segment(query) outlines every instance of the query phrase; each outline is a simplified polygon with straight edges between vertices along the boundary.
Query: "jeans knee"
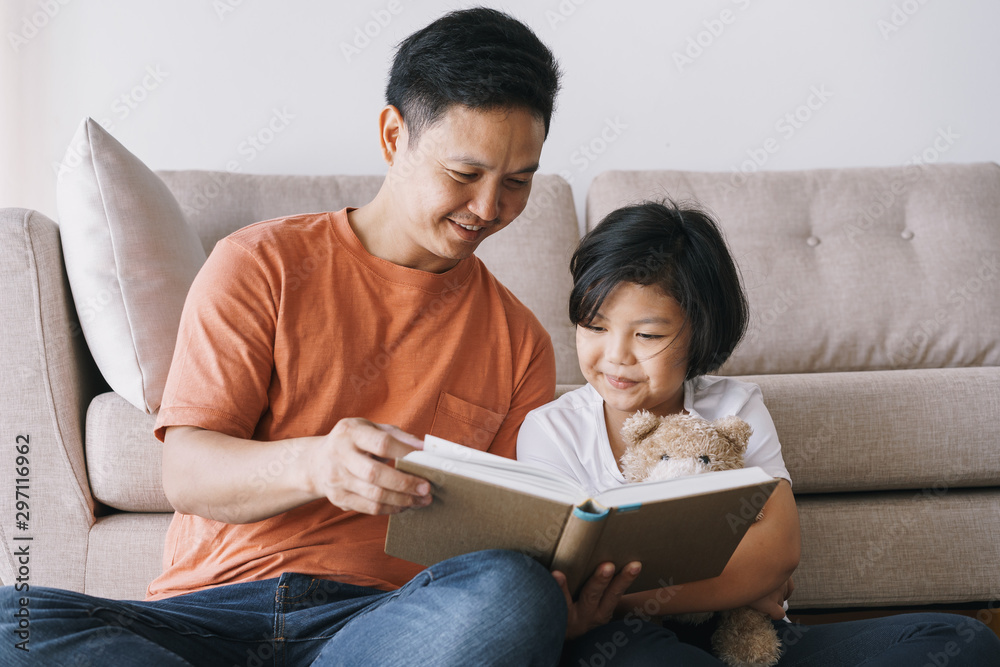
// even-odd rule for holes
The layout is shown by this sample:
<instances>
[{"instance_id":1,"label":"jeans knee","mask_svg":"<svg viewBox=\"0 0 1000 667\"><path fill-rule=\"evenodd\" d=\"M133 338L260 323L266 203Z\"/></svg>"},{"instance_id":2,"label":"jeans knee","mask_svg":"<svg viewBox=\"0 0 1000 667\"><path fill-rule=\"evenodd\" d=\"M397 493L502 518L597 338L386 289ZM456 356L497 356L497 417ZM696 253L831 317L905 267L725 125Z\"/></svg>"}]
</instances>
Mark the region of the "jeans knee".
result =
<instances>
[{"instance_id":1,"label":"jeans knee","mask_svg":"<svg viewBox=\"0 0 1000 667\"><path fill-rule=\"evenodd\" d=\"M539 628L549 627L561 637L565 631L567 608L561 590L547 569L526 555L510 550L488 550L465 555L440 564L448 564L469 577L462 587L469 595L469 604L482 609L491 609L496 616L495 622L505 627L510 633L538 632Z\"/></svg>"},{"instance_id":2,"label":"jeans knee","mask_svg":"<svg viewBox=\"0 0 1000 667\"><path fill-rule=\"evenodd\" d=\"M519 661L518 651L523 651L524 664L538 660L540 656L549 654L554 664L563 645L567 619L567 606L561 590L549 571L532 558L518 552L497 550L484 553L484 564L494 575L487 578L489 600L499 613L494 627L498 632L497 638L506 637L506 642L511 645L508 656L512 660Z\"/></svg>"},{"instance_id":3,"label":"jeans knee","mask_svg":"<svg viewBox=\"0 0 1000 667\"><path fill-rule=\"evenodd\" d=\"M535 560L518 552L506 550L486 550L470 555L479 556L477 566L479 583L485 594L493 594L506 598L517 596L539 599L541 603L556 602L566 606L561 592L550 572Z\"/></svg>"}]
</instances>

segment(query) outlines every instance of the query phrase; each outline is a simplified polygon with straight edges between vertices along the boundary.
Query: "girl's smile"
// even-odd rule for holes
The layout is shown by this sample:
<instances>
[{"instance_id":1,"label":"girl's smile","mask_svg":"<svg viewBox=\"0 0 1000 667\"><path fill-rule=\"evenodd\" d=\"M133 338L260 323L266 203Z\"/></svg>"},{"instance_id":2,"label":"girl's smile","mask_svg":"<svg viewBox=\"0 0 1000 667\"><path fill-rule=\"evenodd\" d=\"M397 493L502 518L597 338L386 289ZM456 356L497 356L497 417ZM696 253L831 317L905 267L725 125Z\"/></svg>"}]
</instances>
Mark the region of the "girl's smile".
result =
<instances>
[{"instance_id":1,"label":"girl's smile","mask_svg":"<svg viewBox=\"0 0 1000 667\"><path fill-rule=\"evenodd\" d=\"M611 386L617 389L628 389L638 384L638 381L621 378L609 375L605 375L605 378Z\"/></svg>"}]
</instances>

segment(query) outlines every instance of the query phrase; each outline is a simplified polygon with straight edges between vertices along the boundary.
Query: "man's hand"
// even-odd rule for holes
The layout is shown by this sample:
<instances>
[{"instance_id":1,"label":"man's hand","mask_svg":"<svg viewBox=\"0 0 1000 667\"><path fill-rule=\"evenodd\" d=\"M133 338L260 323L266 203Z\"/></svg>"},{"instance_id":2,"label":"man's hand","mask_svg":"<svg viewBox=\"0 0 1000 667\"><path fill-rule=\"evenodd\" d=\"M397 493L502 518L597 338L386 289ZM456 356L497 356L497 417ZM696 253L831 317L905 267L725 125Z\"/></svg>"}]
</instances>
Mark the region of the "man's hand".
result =
<instances>
[{"instance_id":1,"label":"man's hand","mask_svg":"<svg viewBox=\"0 0 1000 667\"><path fill-rule=\"evenodd\" d=\"M359 418L341 419L333 429L312 451L308 462L310 485L316 494L327 497L331 503L340 508L373 515L397 513L408 508L425 506L431 503L430 484L421 478L396 470L393 465L393 460L423 446L419 439L393 426L378 424Z\"/></svg>"},{"instance_id":2,"label":"man's hand","mask_svg":"<svg viewBox=\"0 0 1000 667\"><path fill-rule=\"evenodd\" d=\"M574 601L568 588L565 575L557 570L552 573L563 592L568 608L568 619L566 635L567 640L573 639L594 628L609 622L618 603L625 591L633 582L641 570L641 564L637 562L628 563L618 575L614 576L615 571L613 563L608 562L600 565L592 577L583 585L578 599Z\"/></svg>"},{"instance_id":3,"label":"man's hand","mask_svg":"<svg viewBox=\"0 0 1000 667\"><path fill-rule=\"evenodd\" d=\"M749 606L767 615L774 620L781 620L786 614L783 604L790 596L794 589L794 583L790 577L779 588L760 599L750 604Z\"/></svg>"}]
</instances>

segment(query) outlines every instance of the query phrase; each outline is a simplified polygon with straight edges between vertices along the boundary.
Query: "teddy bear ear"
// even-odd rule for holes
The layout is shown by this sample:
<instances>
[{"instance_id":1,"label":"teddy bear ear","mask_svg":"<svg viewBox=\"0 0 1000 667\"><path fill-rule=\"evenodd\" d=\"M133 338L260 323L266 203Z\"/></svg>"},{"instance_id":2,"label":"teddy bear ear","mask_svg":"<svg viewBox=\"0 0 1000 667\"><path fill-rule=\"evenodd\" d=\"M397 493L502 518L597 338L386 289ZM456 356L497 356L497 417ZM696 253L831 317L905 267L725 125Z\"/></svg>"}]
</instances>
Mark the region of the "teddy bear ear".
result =
<instances>
[{"instance_id":1,"label":"teddy bear ear","mask_svg":"<svg viewBox=\"0 0 1000 667\"><path fill-rule=\"evenodd\" d=\"M628 445L634 445L641 441L656 429L660 422L660 419L648 411L644 410L640 410L628 418L624 423L621 430L621 434L623 438Z\"/></svg>"},{"instance_id":2,"label":"teddy bear ear","mask_svg":"<svg viewBox=\"0 0 1000 667\"><path fill-rule=\"evenodd\" d=\"M712 425L720 435L736 445L741 453L745 452L749 439L752 434L752 429L749 424L740 418L735 416L730 416L713 421Z\"/></svg>"}]
</instances>

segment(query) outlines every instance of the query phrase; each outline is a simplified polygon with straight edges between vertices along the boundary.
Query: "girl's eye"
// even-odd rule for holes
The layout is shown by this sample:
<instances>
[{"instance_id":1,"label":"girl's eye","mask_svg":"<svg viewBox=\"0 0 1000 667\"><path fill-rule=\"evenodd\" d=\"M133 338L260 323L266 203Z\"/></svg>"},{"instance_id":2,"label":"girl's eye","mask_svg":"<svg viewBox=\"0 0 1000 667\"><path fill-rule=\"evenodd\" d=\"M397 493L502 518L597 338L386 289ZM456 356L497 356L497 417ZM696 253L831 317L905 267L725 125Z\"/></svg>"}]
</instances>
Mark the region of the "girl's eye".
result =
<instances>
[{"instance_id":1,"label":"girl's eye","mask_svg":"<svg viewBox=\"0 0 1000 667\"><path fill-rule=\"evenodd\" d=\"M643 340L658 340L664 338L664 336L651 334L639 333L636 335Z\"/></svg>"},{"instance_id":2,"label":"girl's eye","mask_svg":"<svg viewBox=\"0 0 1000 667\"><path fill-rule=\"evenodd\" d=\"M584 328L590 331L598 333L602 332L605 330L603 328L593 325L580 325Z\"/></svg>"}]
</instances>

